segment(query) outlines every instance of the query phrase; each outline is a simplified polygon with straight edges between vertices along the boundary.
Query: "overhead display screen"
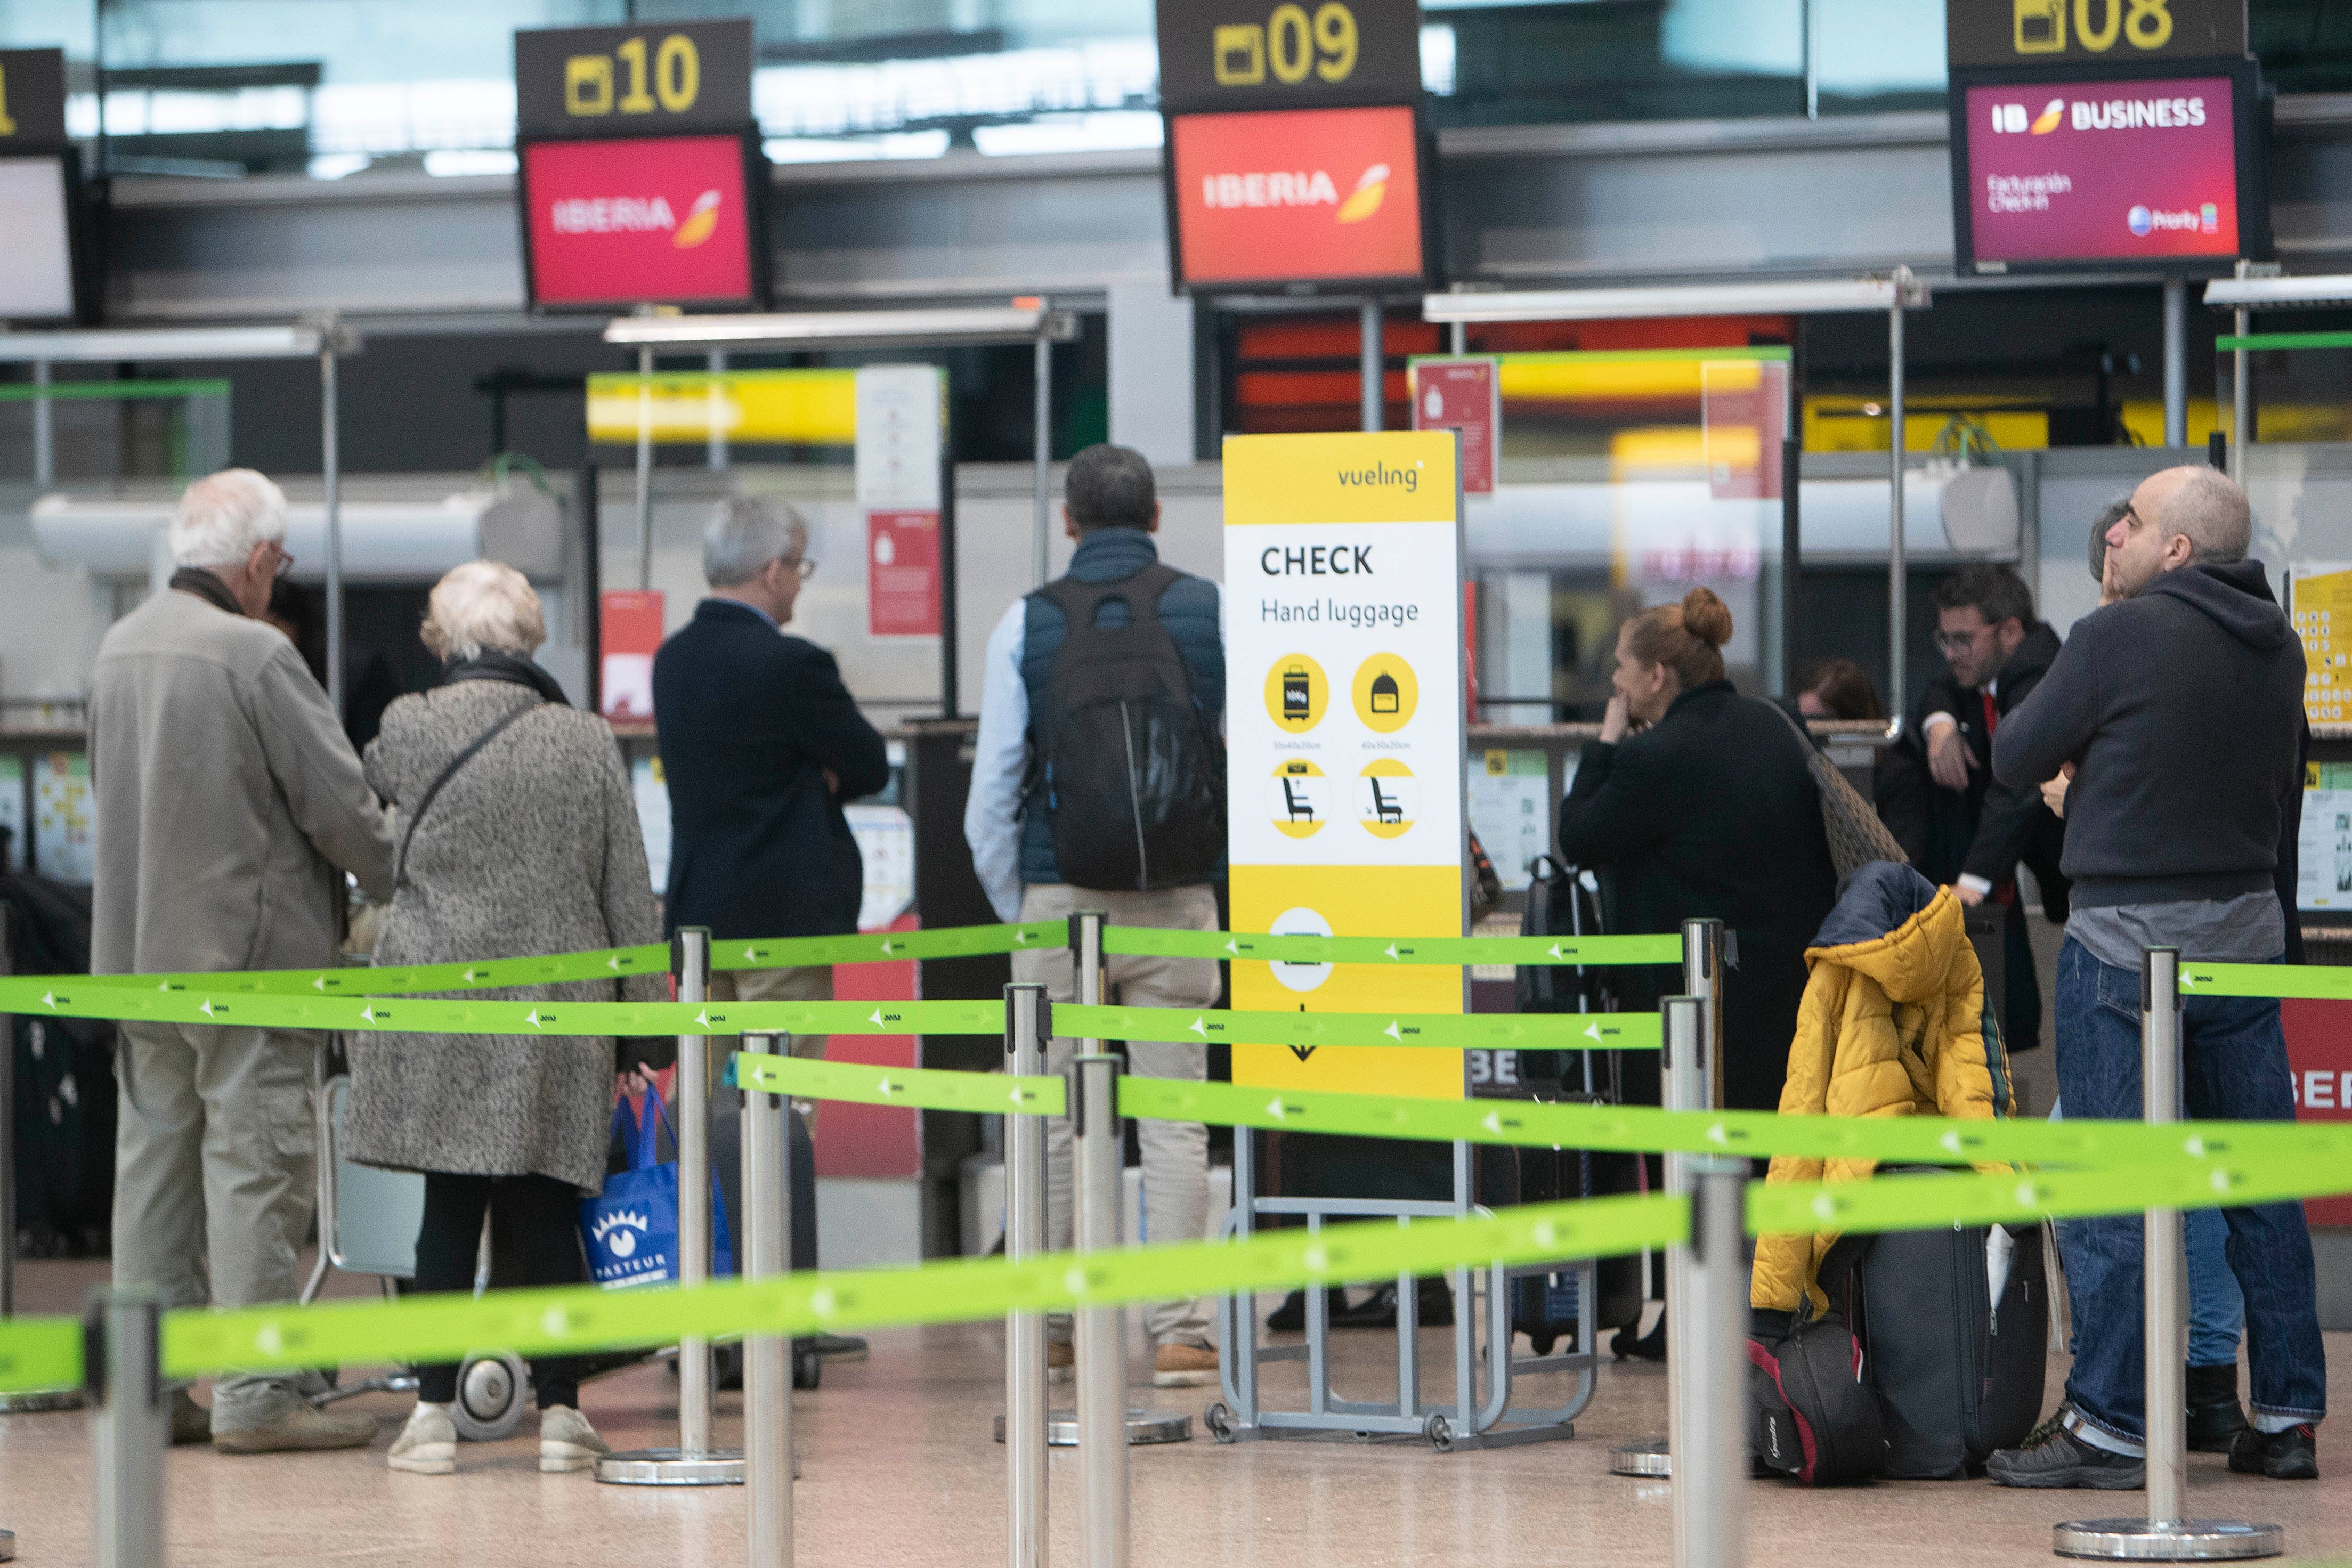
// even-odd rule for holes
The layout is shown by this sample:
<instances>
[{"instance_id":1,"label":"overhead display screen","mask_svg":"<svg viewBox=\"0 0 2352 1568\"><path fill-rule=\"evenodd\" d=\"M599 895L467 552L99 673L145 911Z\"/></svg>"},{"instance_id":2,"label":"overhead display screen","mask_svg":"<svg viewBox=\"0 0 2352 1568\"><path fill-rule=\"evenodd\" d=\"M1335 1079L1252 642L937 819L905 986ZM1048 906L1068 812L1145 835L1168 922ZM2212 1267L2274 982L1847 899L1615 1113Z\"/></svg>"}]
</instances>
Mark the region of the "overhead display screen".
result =
<instances>
[{"instance_id":1,"label":"overhead display screen","mask_svg":"<svg viewBox=\"0 0 2352 1568\"><path fill-rule=\"evenodd\" d=\"M1403 106L1174 115L1169 120L1168 159L1174 274L1181 287L1229 289L1421 281L1427 273L1422 139L1415 110Z\"/></svg>"},{"instance_id":2,"label":"overhead display screen","mask_svg":"<svg viewBox=\"0 0 2352 1568\"><path fill-rule=\"evenodd\" d=\"M2257 188L2251 201L2246 191L2238 83L2228 74L2133 80L2046 80L1969 86L1954 94L1965 173L1956 181L1958 235L1963 266L1981 273L2062 265L2203 262L2200 270L2268 249L2268 225Z\"/></svg>"},{"instance_id":3,"label":"overhead display screen","mask_svg":"<svg viewBox=\"0 0 2352 1568\"><path fill-rule=\"evenodd\" d=\"M756 304L761 292L754 235L761 232L751 209L747 143L740 134L526 142L520 152L529 278L533 304L554 307L623 308L641 302L688 304Z\"/></svg>"},{"instance_id":4,"label":"overhead display screen","mask_svg":"<svg viewBox=\"0 0 2352 1568\"><path fill-rule=\"evenodd\" d=\"M72 318L75 308L67 175L60 154L0 156L0 231L8 237L0 251L0 320L59 320Z\"/></svg>"}]
</instances>

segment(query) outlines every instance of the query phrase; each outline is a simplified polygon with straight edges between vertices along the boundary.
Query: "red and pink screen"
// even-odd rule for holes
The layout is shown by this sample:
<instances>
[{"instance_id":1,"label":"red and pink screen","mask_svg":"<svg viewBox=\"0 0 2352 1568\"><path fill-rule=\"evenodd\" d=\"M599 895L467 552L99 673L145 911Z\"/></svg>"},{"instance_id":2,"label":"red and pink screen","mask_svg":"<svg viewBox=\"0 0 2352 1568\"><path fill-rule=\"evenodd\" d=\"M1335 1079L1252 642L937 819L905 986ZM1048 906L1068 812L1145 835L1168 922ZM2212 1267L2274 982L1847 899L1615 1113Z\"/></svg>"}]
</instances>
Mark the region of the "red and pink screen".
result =
<instances>
[{"instance_id":1,"label":"red and pink screen","mask_svg":"<svg viewBox=\"0 0 2352 1568\"><path fill-rule=\"evenodd\" d=\"M1969 88L1967 92L1969 227L1973 258L1979 262L2104 261L2176 256L2234 256L2240 254L2234 131L2230 78L2217 77L2160 80Z\"/></svg>"}]
</instances>

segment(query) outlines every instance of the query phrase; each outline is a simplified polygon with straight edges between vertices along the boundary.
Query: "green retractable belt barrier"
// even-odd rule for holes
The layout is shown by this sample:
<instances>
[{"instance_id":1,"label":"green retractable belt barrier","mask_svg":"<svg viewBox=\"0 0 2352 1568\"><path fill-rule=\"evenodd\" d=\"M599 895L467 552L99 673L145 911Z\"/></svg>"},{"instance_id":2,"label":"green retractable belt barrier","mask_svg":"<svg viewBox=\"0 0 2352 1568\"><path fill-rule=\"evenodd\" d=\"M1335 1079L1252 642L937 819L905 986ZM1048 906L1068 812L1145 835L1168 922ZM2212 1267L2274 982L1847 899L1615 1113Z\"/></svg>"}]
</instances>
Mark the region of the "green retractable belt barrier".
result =
<instances>
[{"instance_id":1,"label":"green retractable belt barrier","mask_svg":"<svg viewBox=\"0 0 2352 1568\"><path fill-rule=\"evenodd\" d=\"M1003 1000L643 1003L420 999L399 996L320 996L175 987L153 989L58 977L0 978L0 1012L218 1026L352 1031L605 1036L734 1035L751 1031L814 1034L1001 1034L1006 1025ZM1064 1006L1055 1012L1061 1032L1092 1038L1249 1042L1299 1046L1508 1047L1565 1049L1657 1049L1659 1019L1654 1015L1461 1015L1235 1013L1219 1010Z\"/></svg>"},{"instance_id":2,"label":"green retractable belt barrier","mask_svg":"<svg viewBox=\"0 0 2352 1568\"><path fill-rule=\"evenodd\" d=\"M1119 1113L1133 1117L1307 1132L1528 1146L1767 1157L1775 1155L1927 1165L2013 1165L2105 1168L2233 1159L2352 1161L2352 1124L1997 1121L1897 1116L1850 1118L1487 1100L1437 1100L1193 1082L1127 1074L1119 1079ZM730 1083L779 1093L940 1109L1061 1114L1061 1080L820 1062L779 1055L738 1055L730 1060Z\"/></svg>"},{"instance_id":3,"label":"green retractable belt barrier","mask_svg":"<svg viewBox=\"0 0 2352 1568\"><path fill-rule=\"evenodd\" d=\"M2203 996L2235 998L2319 999L2352 999L2352 967L2331 966L2301 966L2196 963L2183 960L2178 967L2178 988L2184 998Z\"/></svg>"},{"instance_id":4,"label":"green retractable belt barrier","mask_svg":"<svg viewBox=\"0 0 2352 1568\"><path fill-rule=\"evenodd\" d=\"M0 979L0 1013L290 1030L573 1036L734 1035L749 1031L807 1034L1001 1034L1005 1025L1002 1000L635 1003L411 999L404 997L311 997L188 989L160 991L53 978Z\"/></svg>"},{"instance_id":5,"label":"green retractable belt barrier","mask_svg":"<svg viewBox=\"0 0 2352 1568\"><path fill-rule=\"evenodd\" d=\"M1570 1050L1657 1050L1661 1040L1659 1014L1460 1014L1304 1013L1088 1006L1056 1002L1052 1009L1053 1028L1058 1035L1090 1039L1317 1046L1491 1048Z\"/></svg>"},{"instance_id":6,"label":"green retractable belt barrier","mask_svg":"<svg viewBox=\"0 0 2352 1568\"><path fill-rule=\"evenodd\" d=\"M1454 1267L1545 1262L1678 1245L1688 1239L1688 1200L1654 1194L1528 1207L1486 1218L1388 1220L1261 1233L1248 1239L1168 1244L1084 1255L1061 1253L1015 1264L994 1259L858 1273L806 1272L752 1283L729 1280L694 1288L603 1291L591 1287L409 1297L400 1301L172 1312L163 1320L163 1375L172 1377L357 1364L449 1361L493 1346L530 1355L666 1343L686 1335L794 1334L958 1321L1201 1294L1220 1294L1434 1273ZM1746 1226L1750 1234L1826 1229L1860 1233L2137 1212L2151 1204L2186 1208L2309 1197L2352 1191L2352 1154L2321 1159L2223 1161L2177 1158L2123 1169L2049 1174L1899 1176L1848 1184L1748 1185ZM0 1323L0 1391L73 1385L83 1381L81 1325L69 1318L22 1318Z\"/></svg>"},{"instance_id":7,"label":"green retractable belt barrier","mask_svg":"<svg viewBox=\"0 0 2352 1568\"><path fill-rule=\"evenodd\" d=\"M1340 962L1374 964L1613 966L1680 964L1683 957L1681 937L1672 935L1563 937L1437 937L1391 938L1370 936L1275 936L1177 930L1112 924L1103 931L1106 954L1312 964Z\"/></svg>"},{"instance_id":8,"label":"green retractable belt barrier","mask_svg":"<svg viewBox=\"0 0 2352 1568\"><path fill-rule=\"evenodd\" d=\"M1312 963L1334 962L1591 966L1680 963L1678 936L1416 938L1278 936L1107 925L1106 951L1112 954ZM344 967L336 968L164 974L38 977L65 983L174 991L359 997L444 992L616 978L667 972L671 949L662 943L542 956L490 959L399 967ZM1050 921L840 936L713 941L710 966L717 972L991 955L1062 947L1069 941L1066 921Z\"/></svg>"},{"instance_id":9,"label":"green retractable belt barrier","mask_svg":"<svg viewBox=\"0 0 2352 1568\"><path fill-rule=\"evenodd\" d=\"M336 996L373 996L464 990L614 978L667 972L672 952L666 943L536 957L505 958L403 967L351 967L323 969L175 974L52 977L59 981L170 990ZM960 956L1064 946L1067 939L1065 922L1050 922L807 937L754 939L711 944L711 968L720 971Z\"/></svg>"}]
</instances>

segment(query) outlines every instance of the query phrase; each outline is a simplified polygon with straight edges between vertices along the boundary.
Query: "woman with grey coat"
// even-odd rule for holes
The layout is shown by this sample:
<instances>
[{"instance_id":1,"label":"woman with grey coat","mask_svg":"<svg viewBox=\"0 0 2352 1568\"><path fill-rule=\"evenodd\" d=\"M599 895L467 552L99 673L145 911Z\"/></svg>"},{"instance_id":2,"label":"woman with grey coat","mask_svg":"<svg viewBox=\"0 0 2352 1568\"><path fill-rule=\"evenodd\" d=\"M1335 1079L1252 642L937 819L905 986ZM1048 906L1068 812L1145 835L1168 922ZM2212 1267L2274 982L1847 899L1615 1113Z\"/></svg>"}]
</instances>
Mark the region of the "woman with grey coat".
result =
<instances>
[{"instance_id":1,"label":"woman with grey coat","mask_svg":"<svg viewBox=\"0 0 2352 1568\"><path fill-rule=\"evenodd\" d=\"M530 584L512 568L478 560L452 570L433 591L423 640L450 665L438 688L393 702L363 758L367 780L395 812L395 888L376 951L378 964L398 966L563 953L656 942L661 934L630 782L611 731L600 717L569 708L557 685L530 657L544 640L544 613ZM362 1164L424 1173L426 1186L414 1282L420 1292L470 1289L486 1212L491 1228L493 1272L502 1285L549 1286L585 1282L576 1200L603 1185L618 1062L611 1038L387 1034L353 1036L346 1155ZM542 1471L584 1470L608 1448L577 1410L578 1364L566 1357L534 1360ZM419 1367L419 1404L388 1456L393 1469L428 1475L455 1470L455 1365ZM664 976L472 991L468 998L530 1001L663 1000Z\"/></svg>"}]
</instances>

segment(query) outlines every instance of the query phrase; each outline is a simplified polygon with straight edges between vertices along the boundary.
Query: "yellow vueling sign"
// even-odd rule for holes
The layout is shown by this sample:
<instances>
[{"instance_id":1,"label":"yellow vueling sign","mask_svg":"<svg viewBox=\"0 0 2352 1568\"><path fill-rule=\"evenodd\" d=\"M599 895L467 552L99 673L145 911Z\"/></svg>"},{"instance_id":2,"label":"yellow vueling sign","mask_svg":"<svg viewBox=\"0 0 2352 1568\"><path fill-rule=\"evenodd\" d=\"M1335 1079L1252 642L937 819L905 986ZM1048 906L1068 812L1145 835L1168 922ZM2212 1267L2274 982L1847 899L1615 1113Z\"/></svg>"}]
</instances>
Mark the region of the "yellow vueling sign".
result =
<instances>
[{"instance_id":1,"label":"yellow vueling sign","mask_svg":"<svg viewBox=\"0 0 2352 1568\"><path fill-rule=\"evenodd\" d=\"M1460 503L1454 433L1240 436L1224 443L1230 866L1234 929L1337 936L1458 936L1465 931L1465 703ZM1466 976L1457 966L1237 962L1232 967L1234 1007L1252 1010L1462 1012ZM1234 1081L1255 1085L1457 1098L1465 1092L1460 1051L1236 1045Z\"/></svg>"}]
</instances>

